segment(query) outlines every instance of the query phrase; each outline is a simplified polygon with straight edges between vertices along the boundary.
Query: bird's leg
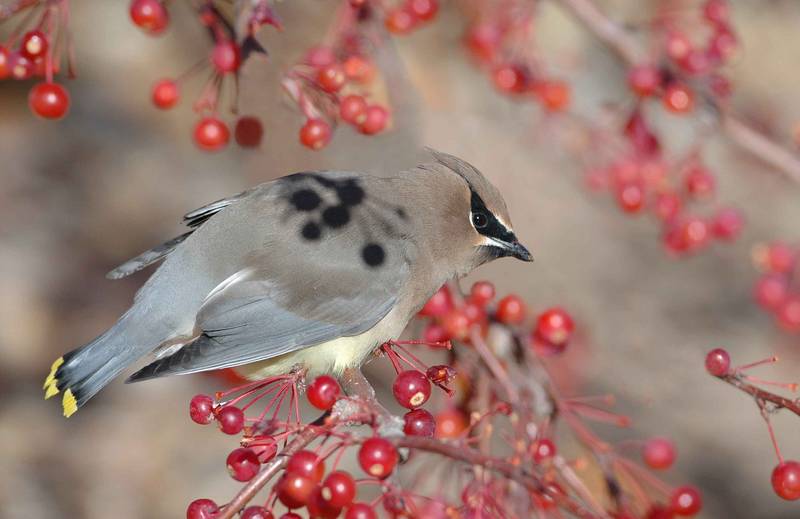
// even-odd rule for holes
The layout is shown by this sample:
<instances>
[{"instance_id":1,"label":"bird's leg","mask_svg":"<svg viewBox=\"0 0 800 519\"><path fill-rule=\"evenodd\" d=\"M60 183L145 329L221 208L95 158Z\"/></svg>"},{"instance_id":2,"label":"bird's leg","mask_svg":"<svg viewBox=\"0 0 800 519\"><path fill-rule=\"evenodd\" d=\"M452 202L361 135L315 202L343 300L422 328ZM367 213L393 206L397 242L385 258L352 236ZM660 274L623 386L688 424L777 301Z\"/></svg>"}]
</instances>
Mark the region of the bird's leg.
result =
<instances>
[{"instance_id":1,"label":"bird's leg","mask_svg":"<svg viewBox=\"0 0 800 519\"><path fill-rule=\"evenodd\" d=\"M359 400L364 404L375 414L376 418L377 431L380 435L387 436L403 436L403 421L398 417L393 415L377 400L375 390L358 367L346 368L340 378L341 385L346 394L351 397Z\"/></svg>"}]
</instances>

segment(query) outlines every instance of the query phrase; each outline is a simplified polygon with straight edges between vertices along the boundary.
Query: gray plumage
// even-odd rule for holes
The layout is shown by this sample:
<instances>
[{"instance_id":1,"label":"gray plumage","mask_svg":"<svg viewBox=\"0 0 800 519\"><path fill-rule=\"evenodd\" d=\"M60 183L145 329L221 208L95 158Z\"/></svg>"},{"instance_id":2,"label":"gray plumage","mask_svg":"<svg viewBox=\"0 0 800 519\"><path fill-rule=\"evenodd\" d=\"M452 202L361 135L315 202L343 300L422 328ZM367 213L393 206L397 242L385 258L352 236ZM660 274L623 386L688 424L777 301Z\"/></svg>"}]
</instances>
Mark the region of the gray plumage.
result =
<instances>
[{"instance_id":1,"label":"gray plumage","mask_svg":"<svg viewBox=\"0 0 800 519\"><path fill-rule=\"evenodd\" d=\"M57 360L45 386L47 397L64 390L64 414L71 414L127 366L154 350L158 358L130 377L130 381L237 366L252 378L288 371L296 364L313 372L337 372L360 363L381 343L398 336L414 314L446 279L463 275L488 260L507 255L531 259L512 233L505 204L499 193L474 167L452 156L434 152L435 162L386 178L350 172L327 171L290 175L188 213L183 219L190 231L134 258L109 273L109 278L122 278L164 258L164 262L139 291L130 310L111 329L91 343Z\"/></svg>"}]
</instances>

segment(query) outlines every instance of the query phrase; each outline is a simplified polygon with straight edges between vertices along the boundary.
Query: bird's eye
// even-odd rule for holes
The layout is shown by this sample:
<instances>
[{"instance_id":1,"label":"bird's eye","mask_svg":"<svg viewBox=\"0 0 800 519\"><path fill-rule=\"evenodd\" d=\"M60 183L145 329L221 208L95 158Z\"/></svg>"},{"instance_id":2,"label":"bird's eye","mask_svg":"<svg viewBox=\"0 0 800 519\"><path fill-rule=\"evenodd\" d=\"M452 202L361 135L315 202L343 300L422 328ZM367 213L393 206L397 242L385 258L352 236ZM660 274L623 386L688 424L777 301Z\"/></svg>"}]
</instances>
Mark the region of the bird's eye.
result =
<instances>
[{"instance_id":1,"label":"bird's eye","mask_svg":"<svg viewBox=\"0 0 800 519\"><path fill-rule=\"evenodd\" d=\"M486 215L482 212L473 212L472 215L472 224L476 229L480 229L486 227L488 223L488 219Z\"/></svg>"}]
</instances>

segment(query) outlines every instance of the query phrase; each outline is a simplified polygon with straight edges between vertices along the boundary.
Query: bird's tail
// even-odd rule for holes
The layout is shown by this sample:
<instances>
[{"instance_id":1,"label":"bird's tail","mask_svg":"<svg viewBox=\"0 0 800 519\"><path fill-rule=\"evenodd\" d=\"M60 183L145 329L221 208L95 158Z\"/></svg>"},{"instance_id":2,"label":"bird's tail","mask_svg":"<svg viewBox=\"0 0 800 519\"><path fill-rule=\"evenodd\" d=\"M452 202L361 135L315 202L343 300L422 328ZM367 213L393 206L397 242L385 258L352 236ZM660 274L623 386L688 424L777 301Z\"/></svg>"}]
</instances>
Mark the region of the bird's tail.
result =
<instances>
[{"instance_id":1,"label":"bird's tail","mask_svg":"<svg viewBox=\"0 0 800 519\"><path fill-rule=\"evenodd\" d=\"M68 418L124 369L137 360L155 346L159 342L142 341L130 336L127 330L131 329L131 316L128 312L110 329L89 343L65 354L54 362L43 386L46 400L63 392L62 400L63 414Z\"/></svg>"}]
</instances>

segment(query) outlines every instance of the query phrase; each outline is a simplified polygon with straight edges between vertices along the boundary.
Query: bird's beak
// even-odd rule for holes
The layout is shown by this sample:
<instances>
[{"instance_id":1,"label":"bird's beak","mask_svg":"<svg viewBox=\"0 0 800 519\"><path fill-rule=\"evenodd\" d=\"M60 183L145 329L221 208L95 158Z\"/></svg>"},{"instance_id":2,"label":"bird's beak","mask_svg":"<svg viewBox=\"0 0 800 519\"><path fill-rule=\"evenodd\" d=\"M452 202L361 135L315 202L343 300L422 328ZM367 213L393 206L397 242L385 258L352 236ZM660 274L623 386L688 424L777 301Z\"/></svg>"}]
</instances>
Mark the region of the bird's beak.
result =
<instances>
[{"instance_id":1,"label":"bird's beak","mask_svg":"<svg viewBox=\"0 0 800 519\"><path fill-rule=\"evenodd\" d=\"M533 257L527 248L518 241L514 240L505 244L508 255L523 261L529 262L533 261Z\"/></svg>"}]
</instances>

